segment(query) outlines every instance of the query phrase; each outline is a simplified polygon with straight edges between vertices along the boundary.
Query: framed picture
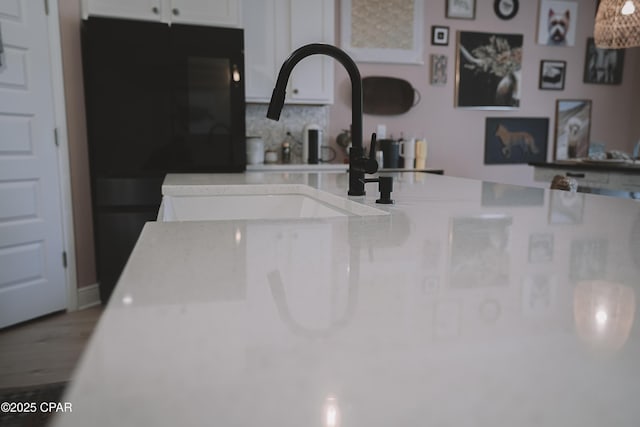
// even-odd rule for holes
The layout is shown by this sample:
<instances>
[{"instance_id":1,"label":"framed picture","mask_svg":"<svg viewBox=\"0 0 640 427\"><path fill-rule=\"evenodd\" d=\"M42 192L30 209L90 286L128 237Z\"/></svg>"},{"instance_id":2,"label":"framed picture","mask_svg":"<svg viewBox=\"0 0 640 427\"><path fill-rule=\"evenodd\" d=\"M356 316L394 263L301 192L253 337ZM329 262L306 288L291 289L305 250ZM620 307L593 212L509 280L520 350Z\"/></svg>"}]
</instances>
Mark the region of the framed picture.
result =
<instances>
[{"instance_id":1,"label":"framed picture","mask_svg":"<svg viewBox=\"0 0 640 427\"><path fill-rule=\"evenodd\" d=\"M475 19L475 14L476 0L446 0L446 17L456 19Z\"/></svg>"},{"instance_id":2,"label":"framed picture","mask_svg":"<svg viewBox=\"0 0 640 427\"><path fill-rule=\"evenodd\" d=\"M447 81L447 69L448 59L446 55L432 54L430 57L430 71L431 69L430 83L435 86L442 86L446 85Z\"/></svg>"},{"instance_id":3,"label":"framed picture","mask_svg":"<svg viewBox=\"0 0 640 427\"><path fill-rule=\"evenodd\" d=\"M448 45L449 41L449 27L443 26L432 26L432 30L431 45L440 45L444 46Z\"/></svg>"},{"instance_id":4,"label":"framed picture","mask_svg":"<svg viewBox=\"0 0 640 427\"><path fill-rule=\"evenodd\" d=\"M548 60L542 60L540 64L539 89L544 90L564 90L566 74L566 68L567 64L566 61Z\"/></svg>"},{"instance_id":5,"label":"framed picture","mask_svg":"<svg viewBox=\"0 0 640 427\"><path fill-rule=\"evenodd\" d=\"M502 215L487 215L489 216L465 217L458 217L452 218L449 238L450 246L449 286L453 289L465 289L504 286L509 285L510 259L509 242L511 226L513 222L512 216Z\"/></svg>"},{"instance_id":6,"label":"framed picture","mask_svg":"<svg viewBox=\"0 0 640 427\"><path fill-rule=\"evenodd\" d=\"M625 49L604 49L595 47L594 38L588 38L587 43L585 59L584 80L585 83L603 84L621 84L624 61Z\"/></svg>"},{"instance_id":7,"label":"framed picture","mask_svg":"<svg viewBox=\"0 0 640 427\"><path fill-rule=\"evenodd\" d=\"M423 42L424 0L409 0L397 2L370 2L343 0L340 2L341 24L341 46L354 60L364 62L393 63L423 64Z\"/></svg>"},{"instance_id":8,"label":"framed picture","mask_svg":"<svg viewBox=\"0 0 640 427\"><path fill-rule=\"evenodd\" d=\"M540 4L538 30L538 44L553 46L575 46L575 36L577 25L578 11L578 3L574 1L560 1L542 0Z\"/></svg>"},{"instance_id":9,"label":"framed picture","mask_svg":"<svg viewBox=\"0 0 640 427\"><path fill-rule=\"evenodd\" d=\"M484 164L514 164L546 161L548 140L549 118L512 118L498 117L494 118L488 117L486 121L485 132L485 149Z\"/></svg>"},{"instance_id":10,"label":"framed picture","mask_svg":"<svg viewBox=\"0 0 640 427\"><path fill-rule=\"evenodd\" d=\"M554 160L560 160L573 159L587 157L590 141L591 108L592 104L590 100L557 100L556 104L555 125L555 139Z\"/></svg>"},{"instance_id":11,"label":"framed picture","mask_svg":"<svg viewBox=\"0 0 640 427\"><path fill-rule=\"evenodd\" d=\"M519 108L520 103L520 87L522 87L522 76L521 72L523 36L519 34L504 34L462 31L457 33L457 55L455 103L457 107L481 108L502 110Z\"/></svg>"},{"instance_id":12,"label":"framed picture","mask_svg":"<svg viewBox=\"0 0 640 427\"><path fill-rule=\"evenodd\" d=\"M494 11L499 18L505 20L511 19L516 16L519 9L519 0L494 0Z\"/></svg>"}]
</instances>

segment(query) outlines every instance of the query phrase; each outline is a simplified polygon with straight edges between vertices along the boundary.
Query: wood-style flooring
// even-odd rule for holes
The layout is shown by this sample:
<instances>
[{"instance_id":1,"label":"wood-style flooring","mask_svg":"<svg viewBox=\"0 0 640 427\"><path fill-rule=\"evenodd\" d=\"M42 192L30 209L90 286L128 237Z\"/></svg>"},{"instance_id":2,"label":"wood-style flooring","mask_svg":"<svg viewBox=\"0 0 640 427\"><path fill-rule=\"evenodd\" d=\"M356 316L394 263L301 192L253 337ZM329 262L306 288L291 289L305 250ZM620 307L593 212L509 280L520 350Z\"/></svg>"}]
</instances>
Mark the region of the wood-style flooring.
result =
<instances>
[{"instance_id":1,"label":"wood-style flooring","mask_svg":"<svg viewBox=\"0 0 640 427\"><path fill-rule=\"evenodd\" d=\"M80 356L102 312L102 307L98 306L79 311L67 313L56 313L15 326L0 330L0 388L21 387L69 381Z\"/></svg>"}]
</instances>

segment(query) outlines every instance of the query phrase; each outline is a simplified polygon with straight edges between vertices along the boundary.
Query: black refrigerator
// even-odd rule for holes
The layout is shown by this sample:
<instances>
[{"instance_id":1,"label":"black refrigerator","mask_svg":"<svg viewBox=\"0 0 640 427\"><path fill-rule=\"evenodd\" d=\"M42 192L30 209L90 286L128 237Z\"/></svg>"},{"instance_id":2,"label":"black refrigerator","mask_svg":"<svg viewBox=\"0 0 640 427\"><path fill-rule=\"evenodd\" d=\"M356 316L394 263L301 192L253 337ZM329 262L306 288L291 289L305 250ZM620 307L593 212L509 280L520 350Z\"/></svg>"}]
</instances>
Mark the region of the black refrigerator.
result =
<instances>
[{"instance_id":1,"label":"black refrigerator","mask_svg":"<svg viewBox=\"0 0 640 427\"><path fill-rule=\"evenodd\" d=\"M91 17L82 23L82 46L92 200L97 271L102 303L107 302L145 222L155 220L161 200L161 184L166 173L196 173L241 172L245 171L245 109L243 31L239 29L184 25L169 25L165 23Z\"/></svg>"}]
</instances>

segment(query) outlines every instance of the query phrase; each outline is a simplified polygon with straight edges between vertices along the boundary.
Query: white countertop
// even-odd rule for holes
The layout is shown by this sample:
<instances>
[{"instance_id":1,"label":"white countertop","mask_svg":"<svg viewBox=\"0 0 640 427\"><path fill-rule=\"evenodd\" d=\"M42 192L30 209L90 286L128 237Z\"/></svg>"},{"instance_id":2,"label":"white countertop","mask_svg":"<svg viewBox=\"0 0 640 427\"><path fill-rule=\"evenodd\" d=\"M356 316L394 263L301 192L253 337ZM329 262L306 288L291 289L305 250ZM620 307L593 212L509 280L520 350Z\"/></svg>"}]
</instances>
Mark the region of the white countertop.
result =
<instances>
[{"instance_id":1,"label":"white countertop","mask_svg":"<svg viewBox=\"0 0 640 427\"><path fill-rule=\"evenodd\" d=\"M339 426L563 426L637 426L640 419L640 336L636 297L640 290L640 203L632 200L519 187L427 174L396 174L392 206L376 205L377 185L367 184L367 196L356 200L390 212L386 216L320 219L147 223L63 399L73 404L73 412L57 417L57 426L325 426L328 414ZM254 183L307 185L346 196L347 173L248 173L236 175L170 175L165 182L165 194L206 193L212 186Z\"/></svg>"}]
</instances>

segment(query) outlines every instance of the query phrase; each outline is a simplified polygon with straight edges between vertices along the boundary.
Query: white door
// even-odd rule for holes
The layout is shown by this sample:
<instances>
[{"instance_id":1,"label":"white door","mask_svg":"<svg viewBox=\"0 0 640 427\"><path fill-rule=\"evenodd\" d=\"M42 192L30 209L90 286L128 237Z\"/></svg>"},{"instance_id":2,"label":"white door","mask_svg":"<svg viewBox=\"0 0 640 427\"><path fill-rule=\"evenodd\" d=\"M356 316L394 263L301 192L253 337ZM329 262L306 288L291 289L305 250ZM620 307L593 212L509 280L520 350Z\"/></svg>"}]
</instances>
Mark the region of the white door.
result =
<instances>
[{"instance_id":1,"label":"white door","mask_svg":"<svg viewBox=\"0 0 640 427\"><path fill-rule=\"evenodd\" d=\"M48 22L43 1L25 0L0 0L0 31L3 49L0 71L0 328L66 308L66 280L63 262L64 251L61 212L61 196L58 165L58 156L54 133L55 126L48 35Z\"/></svg>"}]
</instances>

